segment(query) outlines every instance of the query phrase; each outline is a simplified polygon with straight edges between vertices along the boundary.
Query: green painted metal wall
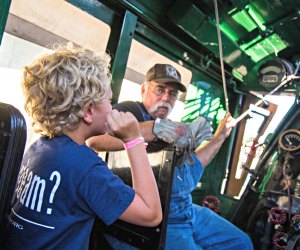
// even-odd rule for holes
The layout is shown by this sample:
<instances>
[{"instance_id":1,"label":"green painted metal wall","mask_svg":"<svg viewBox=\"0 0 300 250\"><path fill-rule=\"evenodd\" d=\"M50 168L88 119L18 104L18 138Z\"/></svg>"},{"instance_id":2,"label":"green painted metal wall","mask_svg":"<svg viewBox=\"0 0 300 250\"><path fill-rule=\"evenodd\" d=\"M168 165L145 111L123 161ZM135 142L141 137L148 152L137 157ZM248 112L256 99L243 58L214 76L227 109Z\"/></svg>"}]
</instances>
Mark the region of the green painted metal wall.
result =
<instances>
[{"instance_id":1,"label":"green painted metal wall","mask_svg":"<svg viewBox=\"0 0 300 250\"><path fill-rule=\"evenodd\" d=\"M11 0L1 0L0 9L0 45L2 40L2 39L5 28L6 23L8 15L11 2Z\"/></svg>"}]
</instances>

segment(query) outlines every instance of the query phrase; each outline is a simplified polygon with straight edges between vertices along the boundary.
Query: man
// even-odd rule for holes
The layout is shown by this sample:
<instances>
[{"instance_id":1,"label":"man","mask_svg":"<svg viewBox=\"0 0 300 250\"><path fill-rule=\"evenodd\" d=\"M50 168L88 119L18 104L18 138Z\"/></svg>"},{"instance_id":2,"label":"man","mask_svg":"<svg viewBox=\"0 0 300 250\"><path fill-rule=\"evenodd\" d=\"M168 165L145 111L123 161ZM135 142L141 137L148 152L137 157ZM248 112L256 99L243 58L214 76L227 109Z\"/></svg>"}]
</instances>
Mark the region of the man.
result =
<instances>
[{"instance_id":1,"label":"man","mask_svg":"<svg viewBox=\"0 0 300 250\"><path fill-rule=\"evenodd\" d=\"M149 151L155 151L160 140L171 143L179 150L184 150L186 156L183 165L179 164L175 169L169 213L167 230L166 245L165 249L249 249L253 249L252 243L248 236L239 229L209 209L192 203L192 197L191 193L196 187L202 175L204 169L216 154L225 140L229 135L234 124L234 119L228 114L220 123L213 137L208 127L208 122L202 117L189 125L181 123L165 120L174 106L178 96L178 91L186 92L186 88L181 82L181 78L180 74L173 66L165 64L155 64L147 73L145 82L142 86L141 92L142 96L142 103L129 101L117 104L113 107L121 111L128 111L134 114L140 123L140 127L145 140L149 142L155 142L148 145ZM99 137L94 137L88 140L88 145L97 151L107 150L106 151L122 149L122 143L115 138L104 136ZM199 147L200 143L208 139L212 139L203 145ZM194 153L190 151L195 148Z\"/></svg>"}]
</instances>

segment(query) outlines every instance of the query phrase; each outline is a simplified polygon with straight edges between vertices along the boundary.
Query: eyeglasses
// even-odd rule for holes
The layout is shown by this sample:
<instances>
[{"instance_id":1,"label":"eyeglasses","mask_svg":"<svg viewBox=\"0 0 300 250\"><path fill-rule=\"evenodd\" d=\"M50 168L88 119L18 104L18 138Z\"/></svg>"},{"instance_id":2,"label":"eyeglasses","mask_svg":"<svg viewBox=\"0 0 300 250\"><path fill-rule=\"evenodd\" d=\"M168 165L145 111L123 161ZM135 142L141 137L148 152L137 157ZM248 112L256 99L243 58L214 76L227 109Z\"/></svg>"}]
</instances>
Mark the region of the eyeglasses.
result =
<instances>
[{"instance_id":1,"label":"eyeglasses","mask_svg":"<svg viewBox=\"0 0 300 250\"><path fill-rule=\"evenodd\" d=\"M170 98L170 100L177 100L179 93L178 91L174 90L169 90L165 87L161 86L154 86L150 84L147 84L153 88L153 92L155 95L160 97L166 94L167 92Z\"/></svg>"}]
</instances>

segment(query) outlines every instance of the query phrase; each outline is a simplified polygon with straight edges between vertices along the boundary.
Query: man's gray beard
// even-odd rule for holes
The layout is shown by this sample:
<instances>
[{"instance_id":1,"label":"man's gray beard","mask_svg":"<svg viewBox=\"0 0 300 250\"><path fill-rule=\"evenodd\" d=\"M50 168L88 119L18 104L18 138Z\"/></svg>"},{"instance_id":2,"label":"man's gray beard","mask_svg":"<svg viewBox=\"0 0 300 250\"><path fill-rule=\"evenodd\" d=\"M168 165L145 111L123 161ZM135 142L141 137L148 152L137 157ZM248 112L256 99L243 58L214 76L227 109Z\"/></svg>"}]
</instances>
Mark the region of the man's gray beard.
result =
<instances>
[{"instance_id":1,"label":"man's gray beard","mask_svg":"<svg viewBox=\"0 0 300 250\"><path fill-rule=\"evenodd\" d=\"M159 107L166 107L168 110L166 118L171 112L172 110L172 106L167 102L161 101L157 103L148 110L149 114L151 114L151 115L157 111Z\"/></svg>"}]
</instances>

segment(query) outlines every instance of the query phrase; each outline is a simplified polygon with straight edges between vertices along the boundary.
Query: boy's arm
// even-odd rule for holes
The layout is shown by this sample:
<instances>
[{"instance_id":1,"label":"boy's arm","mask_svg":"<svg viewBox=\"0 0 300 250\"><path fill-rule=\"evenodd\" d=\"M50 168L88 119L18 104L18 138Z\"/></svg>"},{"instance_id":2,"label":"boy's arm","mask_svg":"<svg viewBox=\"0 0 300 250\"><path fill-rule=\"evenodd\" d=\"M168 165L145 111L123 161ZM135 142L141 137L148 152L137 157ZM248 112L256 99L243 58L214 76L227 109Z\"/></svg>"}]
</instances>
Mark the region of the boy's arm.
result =
<instances>
[{"instance_id":1,"label":"boy's arm","mask_svg":"<svg viewBox=\"0 0 300 250\"><path fill-rule=\"evenodd\" d=\"M147 156L147 153L144 145L136 118L129 112L125 113L114 110L107 117L107 130L109 134L118 138L126 145L126 149L131 167L132 179L133 187L135 191L135 195L132 202L119 218L122 220L135 224L145 226L156 226L162 221L162 213L159 194L155 178Z\"/></svg>"},{"instance_id":2,"label":"boy's arm","mask_svg":"<svg viewBox=\"0 0 300 250\"><path fill-rule=\"evenodd\" d=\"M228 113L223 120L221 120L212 140L208 141L200 146L195 150L195 154L205 168L209 163L217 153L223 144L225 140L230 134L232 129L235 125L235 120ZM96 136L91 138L87 141L87 145L94 149L94 150L98 152L103 151L114 151L123 150L123 146L122 141L106 134L102 136ZM140 122L139 124L142 135L144 137L146 142L152 142L156 137L153 132L154 121L149 121L145 122ZM187 134L180 137L177 133L177 138L175 141L174 146L179 146L176 144L186 145ZM171 137L176 137L171 133L167 133L168 131L166 128L161 130L167 134ZM194 137L198 137L198 133L201 137L202 130L197 131L197 127L192 129L198 132ZM174 127L183 123L166 121L167 123L174 124ZM202 140L200 137L200 141Z\"/></svg>"},{"instance_id":3,"label":"boy's arm","mask_svg":"<svg viewBox=\"0 0 300 250\"><path fill-rule=\"evenodd\" d=\"M96 136L89 138L86 142L87 145L97 152L110 151L117 151L124 150L123 143L121 140L108 134L97 136ZM155 139L155 135L152 132L154 121L147 121L145 122L140 122L139 125L141 133L144 138L146 142L151 142Z\"/></svg>"},{"instance_id":4,"label":"boy's arm","mask_svg":"<svg viewBox=\"0 0 300 250\"><path fill-rule=\"evenodd\" d=\"M134 191L135 190L136 194L132 202L119 218L120 219L132 223L139 225L146 226L156 226L161 222L162 218L161 205L159 195L155 178L147 156L144 143L141 143L131 148L126 150L128 155L131 167L132 181Z\"/></svg>"}]
</instances>

